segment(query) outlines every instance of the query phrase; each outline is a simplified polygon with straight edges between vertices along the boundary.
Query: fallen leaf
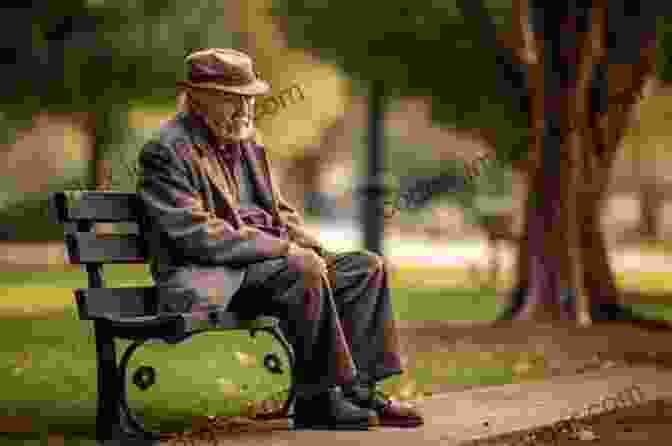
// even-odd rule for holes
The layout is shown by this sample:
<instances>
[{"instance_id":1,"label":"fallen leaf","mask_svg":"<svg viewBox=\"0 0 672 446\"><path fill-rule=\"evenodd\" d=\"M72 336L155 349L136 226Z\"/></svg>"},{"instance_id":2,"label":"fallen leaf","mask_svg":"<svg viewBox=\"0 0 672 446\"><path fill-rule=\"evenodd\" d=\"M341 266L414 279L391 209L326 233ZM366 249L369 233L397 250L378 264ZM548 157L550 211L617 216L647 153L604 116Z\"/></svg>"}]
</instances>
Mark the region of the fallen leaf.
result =
<instances>
[{"instance_id":1,"label":"fallen leaf","mask_svg":"<svg viewBox=\"0 0 672 446\"><path fill-rule=\"evenodd\" d=\"M512 369L514 374L519 375L525 374L526 373L530 371L533 367L531 363L526 361L520 361L515 363Z\"/></svg>"},{"instance_id":2,"label":"fallen leaf","mask_svg":"<svg viewBox=\"0 0 672 446\"><path fill-rule=\"evenodd\" d=\"M16 357L15 362L16 367L24 369L33 367L32 366L32 353L30 352L19 352Z\"/></svg>"},{"instance_id":3,"label":"fallen leaf","mask_svg":"<svg viewBox=\"0 0 672 446\"><path fill-rule=\"evenodd\" d=\"M49 433L47 439L47 446L65 446L65 438L63 434L53 434Z\"/></svg>"},{"instance_id":4,"label":"fallen leaf","mask_svg":"<svg viewBox=\"0 0 672 446\"><path fill-rule=\"evenodd\" d=\"M598 439L600 437L591 430L584 428L574 433L570 436L570 438L579 440L584 441L590 441Z\"/></svg>"},{"instance_id":5,"label":"fallen leaf","mask_svg":"<svg viewBox=\"0 0 672 446\"><path fill-rule=\"evenodd\" d=\"M252 355L242 352L235 352L234 354L239 363L244 367L254 367L256 366L258 362L256 358Z\"/></svg>"},{"instance_id":6,"label":"fallen leaf","mask_svg":"<svg viewBox=\"0 0 672 446\"><path fill-rule=\"evenodd\" d=\"M265 414L269 414L277 412L281 409L285 402L271 399L265 399L258 402L258 412Z\"/></svg>"},{"instance_id":7,"label":"fallen leaf","mask_svg":"<svg viewBox=\"0 0 672 446\"><path fill-rule=\"evenodd\" d=\"M615 367L617 365L616 362L609 360L605 360L601 365L601 366L603 369L607 369Z\"/></svg>"},{"instance_id":8,"label":"fallen leaf","mask_svg":"<svg viewBox=\"0 0 672 446\"><path fill-rule=\"evenodd\" d=\"M412 398L415 393L416 389L416 386L415 381L410 380L406 382L402 385L402 386L398 393L399 397L402 399L407 400Z\"/></svg>"},{"instance_id":9,"label":"fallen leaf","mask_svg":"<svg viewBox=\"0 0 672 446\"><path fill-rule=\"evenodd\" d=\"M32 417L24 416L0 416L0 432L7 433L30 433L34 431Z\"/></svg>"},{"instance_id":10,"label":"fallen leaf","mask_svg":"<svg viewBox=\"0 0 672 446\"><path fill-rule=\"evenodd\" d=\"M195 432L199 432L204 430L208 430L211 424L210 417L206 416L192 416L192 430Z\"/></svg>"},{"instance_id":11,"label":"fallen leaf","mask_svg":"<svg viewBox=\"0 0 672 446\"><path fill-rule=\"evenodd\" d=\"M239 397L241 393L240 387L235 383L225 378L218 378L217 381L220 391L225 398L229 398L233 399Z\"/></svg>"},{"instance_id":12,"label":"fallen leaf","mask_svg":"<svg viewBox=\"0 0 672 446\"><path fill-rule=\"evenodd\" d=\"M483 351L479 352L479 359L482 361L492 361L494 358L494 353L490 351Z\"/></svg>"},{"instance_id":13,"label":"fallen leaf","mask_svg":"<svg viewBox=\"0 0 672 446\"><path fill-rule=\"evenodd\" d=\"M252 401L246 401L241 404L241 413L246 417L252 419L256 418L258 412L257 407L257 405Z\"/></svg>"}]
</instances>

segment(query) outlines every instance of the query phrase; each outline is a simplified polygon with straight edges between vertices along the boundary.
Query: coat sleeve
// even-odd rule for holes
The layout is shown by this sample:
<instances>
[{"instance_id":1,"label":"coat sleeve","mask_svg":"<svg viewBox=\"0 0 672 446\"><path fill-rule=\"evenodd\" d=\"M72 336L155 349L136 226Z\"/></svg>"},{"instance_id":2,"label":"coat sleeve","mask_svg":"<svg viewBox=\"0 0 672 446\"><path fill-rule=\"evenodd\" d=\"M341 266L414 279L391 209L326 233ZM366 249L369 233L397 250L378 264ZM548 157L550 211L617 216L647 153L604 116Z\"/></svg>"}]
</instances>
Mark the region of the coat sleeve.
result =
<instances>
[{"instance_id":1,"label":"coat sleeve","mask_svg":"<svg viewBox=\"0 0 672 446\"><path fill-rule=\"evenodd\" d=\"M278 202L278 208L281 220L286 224L289 234L291 240L300 246L307 248L313 248L322 249L321 243L311 234L306 230L303 219L293 206L286 201L282 195L273 175L272 172L269 172L273 189L274 189L276 198Z\"/></svg>"},{"instance_id":2,"label":"coat sleeve","mask_svg":"<svg viewBox=\"0 0 672 446\"><path fill-rule=\"evenodd\" d=\"M138 195L144 207L151 229L161 231L173 245L171 248L177 250L188 263L240 266L287 255L290 247L290 242L267 234L253 227L243 226L237 229L226 220L206 211L198 191L189 180L189 169L185 161L178 158L176 151L167 146L156 141L151 141L144 146L139 157L140 174L137 185Z\"/></svg>"}]
</instances>

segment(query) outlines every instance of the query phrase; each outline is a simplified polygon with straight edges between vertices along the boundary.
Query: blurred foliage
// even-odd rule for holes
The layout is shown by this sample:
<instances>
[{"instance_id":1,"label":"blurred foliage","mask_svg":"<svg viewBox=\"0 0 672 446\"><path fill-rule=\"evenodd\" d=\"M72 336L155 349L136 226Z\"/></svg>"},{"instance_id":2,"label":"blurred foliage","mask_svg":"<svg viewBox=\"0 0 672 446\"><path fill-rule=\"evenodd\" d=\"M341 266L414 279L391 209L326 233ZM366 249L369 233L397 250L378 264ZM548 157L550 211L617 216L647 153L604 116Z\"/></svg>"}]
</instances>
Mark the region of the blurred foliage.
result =
<instances>
[{"instance_id":1,"label":"blurred foliage","mask_svg":"<svg viewBox=\"0 0 672 446\"><path fill-rule=\"evenodd\" d=\"M224 24L226 2L215 0L197 0L193 2L159 2L155 0L107 2L86 0L65 0L61 2L38 2L22 8L3 8L0 16L1 50L6 63L0 75L2 83L0 97L0 143L13 143L19 129L29 129L32 125L32 117L38 113L67 114L79 113L87 117L85 127L92 139L94 157L85 182L94 188L96 169L92 167L120 142L127 124L127 115L130 105L175 103L175 81L184 77L184 56L198 47L232 45L236 38Z\"/></svg>"},{"instance_id":2,"label":"blurred foliage","mask_svg":"<svg viewBox=\"0 0 672 446\"><path fill-rule=\"evenodd\" d=\"M489 128L496 130L498 155L503 161L523 157L526 152L527 114L523 94L518 88L524 73L509 73L501 62L502 53L487 39L494 35L494 26L504 31L511 29L510 1L496 0L486 1L486 9L474 11L474 3L451 0L442 2L419 0L412 3L396 0L389 1L382 7L377 3L364 3L350 0L328 1L275 0L273 12L291 47L311 51L326 61L335 63L360 83L357 91L364 93L369 81L381 80L390 99L406 96L427 97L432 99L432 120L462 129ZM462 7L470 9L468 15L462 12ZM346 33L343 29L343 23L348 24Z\"/></svg>"},{"instance_id":3,"label":"blurred foliage","mask_svg":"<svg viewBox=\"0 0 672 446\"><path fill-rule=\"evenodd\" d=\"M25 194L22 200L13 202L0 210L0 240L25 241L42 241L63 240L63 226L55 221L55 217L49 208L48 194L42 193ZM71 189L82 189L79 184L82 179L75 177L68 179L58 178L49 186L49 190L55 191Z\"/></svg>"},{"instance_id":4,"label":"blurred foliage","mask_svg":"<svg viewBox=\"0 0 672 446\"><path fill-rule=\"evenodd\" d=\"M425 206L440 203L451 206L459 206L465 214L465 221L472 224L478 224L483 217L508 211L513 205L512 187L513 183L513 170L503 161L495 159L483 165L480 176L471 181L466 180L464 161L454 158L439 158L430 145L416 144L409 144L396 135L390 130L385 135L386 164L388 168L385 180L388 191L388 200L399 200L399 196L410 189L432 182L439 186L431 186L431 196L429 200L421 202L403 209L419 216ZM363 178L367 143L366 130L362 127L353 132L352 142L353 158L362 171L358 173L357 177Z\"/></svg>"},{"instance_id":5,"label":"blurred foliage","mask_svg":"<svg viewBox=\"0 0 672 446\"><path fill-rule=\"evenodd\" d=\"M23 8L2 7L0 32L4 67L0 75L2 82L0 100L6 124L28 119L36 112L66 113L105 110L114 105L126 105L130 102L157 102L174 101L174 82L183 76L185 55L194 48L210 45L225 46L232 43L236 38L223 27L224 1L198 0L191 2L144 0L124 0L112 2L77 0L64 0L57 2L38 2Z\"/></svg>"},{"instance_id":6,"label":"blurred foliage","mask_svg":"<svg viewBox=\"0 0 672 446\"><path fill-rule=\"evenodd\" d=\"M512 1L508 0L451 0L440 2L421 0L410 3L400 0L391 0L384 5L346 0L335 1L275 0L273 12L291 47L307 49L326 61L334 62L359 82L358 91L364 95L371 80L381 80L390 98L414 96L432 98L432 119L440 123L462 129L490 129L495 130L498 160L504 162L525 157L527 150L527 94L524 87L527 74L525 68L502 62L512 61L510 52L494 43L495 32L506 37L513 29ZM660 10L658 16L658 75L664 81L672 80L672 71L669 54L672 43L672 15ZM617 46L612 55L614 62L631 63L628 55L640 50L637 42L621 34L612 33L613 45ZM636 22L626 15L613 17L615 27ZM615 15L629 4L625 2L614 7ZM343 22L348 24L347 32L343 31Z\"/></svg>"},{"instance_id":7,"label":"blurred foliage","mask_svg":"<svg viewBox=\"0 0 672 446\"><path fill-rule=\"evenodd\" d=\"M654 90L654 94L644 98L640 105L639 120L631 126L623 137L622 146L625 157L631 161L640 161L654 169L645 169L645 174L661 175L660 169L656 172L655 163L672 159L672 152L669 147L672 134L669 129L669 120L671 116L672 97L668 93L656 95Z\"/></svg>"},{"instance_id":8,"label":"blurred foliage","mask_svg":"<svg viewBox=\"0 0 672 446\"><path fill-rule=\"evenodd\" d=\"M139 165L138 160L140 151L143 145L157 130L148 128L130 128L125 132L123 140L113 147L106 159L109 160L109 167L108 180L114 190L128 192L135 192L137 183Z\"/></svg>"},{"instance_id":9,"label":"blurred foliage","mask_svg":"<svg viewBox=\"0 0 672 446\"><path fill-rule=\"evenodd\" d=\"M63 227L50 219L48 205L48 193L42 192L36 192L23 195L20 200L10 200L6 206L0 208L0 240L35 241L62 240L63 236ZM109 148L105 158L110 161L109 183L115 191L135 192L137 175L137 159L143 143L147 140L154 129L126 129ZM87 189L87 170L73 169L65 170L63 176L54 180L47 188L48 191L58 191L72 189Z\"/></svg>"},{"instance_id":10,"label":"blurred foliage","mask_svg":"<svg viewBox=\"0 0 672 446\"><path fill-rule=\"evenodd\" d=\"M302 101L287 101L287 107L280 109L278 113L261 118L257 123L264 143L274 155L281 157L299 157L309 151L319 149L319 143L322 132L338 118L344 114L348 96L347 88L349 83L347 77L333 65L319 61L303 50L289 49L270 14L271 0L248 0L240 3L241 15L241 28L250 34L250 50L255 62L255 68L261 73L261 77L271 83L271 95L278 95L285 89L298 84L305 95Z\"/></svg>"},{"instance_id":11,"label":"blurred foliage","mask_svg":"<svg viewBox=\"0 0 672 446\"><path fill-rule=\"evenodd\" d=\"M672 59L670 55L672 52L672 15L669 10L669 3L668 6L668 11L664 14L658 15L656 24L657 42L657 52L656 69L658 79L668 82L672 81Z\"/></svg>"},{"instance_id":12,"label":"blurred foliage","mask_svg":"<svg viewBox=\"0 0 672 446\"><path fill-rule=\"evenodd\" d=\"M15 139L19 129L29 129L33 123L33 116L39 113L65 114L82 113L89 117L86 129L93 138L95 159L114 158L122 154L114 152L127 143L128 112L131 107L175 105L175 81L185 77L184 57L195 48L236 46L238 37L225 24L226 0L196 0L188 2L145 0L123 0L112 2L88 0L65 0L57 2L34 2L24 7L2 7L0 17L0 52L3 56L3 68L0 72L0 150L7 150ZM47 202L43 192L39 197L27 196L24 203L8 203L11 208L3 210L0 219L5 234L11 233L22 239L48 238L51 232L37 230L43 218L32 218ZM79 182L92 186L93 164L83 178L74 178L71 171L62 173L66 178L60 182ZM53 190L63 187L55 183Z\"/></svg>"}]
</instances>

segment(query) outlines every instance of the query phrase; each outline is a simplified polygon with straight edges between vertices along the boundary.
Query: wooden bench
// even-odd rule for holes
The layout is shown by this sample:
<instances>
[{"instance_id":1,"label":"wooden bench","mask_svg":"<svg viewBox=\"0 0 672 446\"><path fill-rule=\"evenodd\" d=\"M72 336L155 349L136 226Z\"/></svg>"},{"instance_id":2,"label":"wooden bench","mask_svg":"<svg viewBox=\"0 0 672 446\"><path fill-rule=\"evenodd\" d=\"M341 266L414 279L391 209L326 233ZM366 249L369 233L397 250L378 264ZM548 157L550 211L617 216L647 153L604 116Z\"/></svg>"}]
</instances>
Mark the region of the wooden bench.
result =
<instances>
[{"instance_id":1,"label":"wooden bench","mask_svg":"<svg viewBox=\"0 0 672 446\"><path fill-rule=\"evenodd\" d=\"M141 203L136 194L112 191L65 191L51 194L49 198L51 212L65 228L65 240L70 263L83 265L88 274L88 287L74 290L79 320L93 320L97 358L97 394L96 439L100 445L154 445L159 443L159 433L147 431L128 409L126 389L127 376L126 368L131 355L139 346L149 343L165 343L176 345L197 334L215 330L248 330L253 337L259 331L266 331L281 343L289 359L290 384L287 399L281 411L273 416L288 416L294 399L294 352L281 332L277 318L263 316L255 319L244 319L215 305L208 306L207 315L187 313L169 313L161 311L159 296L173 291L149 287L105 288L103 274L103 264L147 263L147 247L143 236ZM116 234L103 234L96 231L98 223L131 223L137 226L137 233ZM272 372L281 373L281 361L273 354L267 354L263 364ZM115 339L125 339L135 341L128 346L117 365ZM143 381L140 372L154 372L152 368L142 367L136 371L134 382Z\"/></svg>"}]
</instances>

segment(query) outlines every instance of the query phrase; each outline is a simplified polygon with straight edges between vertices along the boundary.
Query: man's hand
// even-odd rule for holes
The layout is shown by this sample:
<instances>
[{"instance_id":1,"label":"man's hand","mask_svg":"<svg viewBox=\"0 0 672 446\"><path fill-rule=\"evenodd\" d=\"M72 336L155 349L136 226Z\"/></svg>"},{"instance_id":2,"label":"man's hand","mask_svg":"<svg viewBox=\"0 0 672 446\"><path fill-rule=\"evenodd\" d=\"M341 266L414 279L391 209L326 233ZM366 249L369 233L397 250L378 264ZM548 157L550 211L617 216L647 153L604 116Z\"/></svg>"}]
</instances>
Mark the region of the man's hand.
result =
<instances>
[{"instance_id":1,"label":"man's hand","mask_svg":"<svg viewBox=\"0 0 672 446\"><path fill-rule=\"evenodd\" d=\"M327 265L325 260L317 254L314 250L301 247L299 245L292 243L288 255L290 265L296 269L303 272L308 271L319 271L326 276L327 272Z\"/></svg>"},{"instance_id":2,"label":"man's hand","mask_svg":"<svg viewBox=\"0 0 672 446\"><path fill-rule=\"evenodd\" d=\"M384 220L388 220L392 219L398 215L400 210L397 203L390 201L385 201L384 204Z\"/></svg>"},{"instance_id":3,"label":"man's hand","mask_svg":"<svg viewBox=\"0 0 672 446\"><path fill-rule=\"evenodd\" d=\"M466 174L469 180L472 181L482 173L483 165L487 163L492 160L493 154L483 151L481 151L476 154L476 157L470 160L465 161L465 168Z\"/></svg>"}]
</instances>

